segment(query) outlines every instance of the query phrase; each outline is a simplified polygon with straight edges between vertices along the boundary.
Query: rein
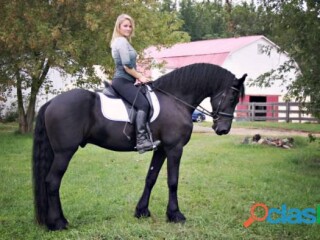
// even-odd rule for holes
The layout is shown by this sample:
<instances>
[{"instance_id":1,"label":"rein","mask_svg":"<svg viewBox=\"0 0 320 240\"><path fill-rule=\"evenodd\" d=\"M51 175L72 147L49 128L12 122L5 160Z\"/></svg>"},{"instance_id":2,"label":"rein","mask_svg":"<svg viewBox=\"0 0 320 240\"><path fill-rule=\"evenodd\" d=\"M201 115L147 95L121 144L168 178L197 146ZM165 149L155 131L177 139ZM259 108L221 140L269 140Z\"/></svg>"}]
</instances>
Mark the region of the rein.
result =
<instances>
[{"instance_id":1,"label":"rein","mask_svg":"<svg viewBox=\"0 0 320 240\"><path fill-rule=\"evenodd\" d=\"M220 92L212 98L214 99L222 95L218 104L218 106L215 112L211 112L206 109L200 105L197 107L198 106L194 106L184 101L170 93L163 90L159 88L154 86L151 83L152 88L156 89L161 92L169 96L187 106L195 110L197 110L207 116L212 117L214 122L220 119L220 117L221 117L233 120L234 116L235 115L220 111L221 104L224 102L226 95L227 88ZM238 89L234 87L230 87L230 89L239 93L239 89Z\"/></svg>"},{"instance_id":2,"label":"rein","mask_svg":"<svg viewBox=\"0 0 320 240\"><path fill-rule=\"evenodd\" d=\"M152 88L153 88L169 96L178 101L186 106L187 106L195 110L197 110L205 115L206 115L213 118L214 121L218 120L219 117L217 117L217 111L214 113L209 111L200 105L198 107L190 104L185 101L184 101L172 94L159 88L154 86L151 83ZM224 93L224 91L220 91L214 98L220 97L219 96ZM220 106L220 105L222 102L220 99L218 110Z\"/></svg>"}]
</instances>

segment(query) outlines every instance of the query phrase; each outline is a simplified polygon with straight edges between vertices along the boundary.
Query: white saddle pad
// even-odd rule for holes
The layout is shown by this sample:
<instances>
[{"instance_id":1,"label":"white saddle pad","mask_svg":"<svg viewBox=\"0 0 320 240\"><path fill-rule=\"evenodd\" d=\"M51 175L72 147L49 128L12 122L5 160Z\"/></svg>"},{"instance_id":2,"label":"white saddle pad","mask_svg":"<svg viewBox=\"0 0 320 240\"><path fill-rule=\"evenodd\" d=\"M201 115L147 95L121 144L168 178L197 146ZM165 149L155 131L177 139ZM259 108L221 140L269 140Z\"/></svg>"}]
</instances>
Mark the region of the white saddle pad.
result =
<instances>
[{"instance_id":1,"label":"white saddle pad","mask_svg":"<svg viewBox=\"0 0 320 240\"><path fill-rule=\"evenodd\" d=\"M104 117L110 120L117 121L130 122L127 110L122 100L118 99L110 98L105 95L104 94L99 92L100 99L101 103L101 110ZM157 97L154 92L150 90L149 85L148 88L151 96L153 107L153 114L151 119L150 122L153 122L158 116L160 112L160 105Z\"/></svg>"}]
</instances>

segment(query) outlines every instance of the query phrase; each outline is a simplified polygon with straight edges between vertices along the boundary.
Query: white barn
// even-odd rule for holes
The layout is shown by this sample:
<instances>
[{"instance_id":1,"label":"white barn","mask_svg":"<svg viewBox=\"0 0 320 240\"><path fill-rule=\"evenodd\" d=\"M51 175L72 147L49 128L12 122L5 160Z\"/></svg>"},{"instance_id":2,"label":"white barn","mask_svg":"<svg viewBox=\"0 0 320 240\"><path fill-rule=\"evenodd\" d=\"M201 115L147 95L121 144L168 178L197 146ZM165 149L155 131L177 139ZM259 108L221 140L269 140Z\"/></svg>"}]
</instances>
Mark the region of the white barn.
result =
<instances>
[{"instance_id":1,"label":"white barn","mask_svg":"<svg viewBox=\"0 0 320 240\"><path fill-rule=\"evenodd\" d=\"M236 77L240 77L245 73L249 74L246 81L246 96L243 102L282 102L286 89L286 85L281 81L275 82L275 84L269 87L249 87L248 82L255 79L261 75L272 70L276 70L284 63L289 60L289 56L285 53L278 51L279 47L274 43L262 35L257 36L251 36L232 38L207 40L177 44L169 48L162 48L159 50L154 47L149 48L145 50L145 56L153 60L154 63L163 63L162 69L152 68L150 73L152 78L155 79L163 74L184 66L195 63L210 63L215 64L227 69L236 75ZM293 69L292 71L283 76L289 82L296 78L295 73ZM209 99L200 104L210 109ZM268 49L268 54L264 51Z\"/></svg>"}]
</instances>

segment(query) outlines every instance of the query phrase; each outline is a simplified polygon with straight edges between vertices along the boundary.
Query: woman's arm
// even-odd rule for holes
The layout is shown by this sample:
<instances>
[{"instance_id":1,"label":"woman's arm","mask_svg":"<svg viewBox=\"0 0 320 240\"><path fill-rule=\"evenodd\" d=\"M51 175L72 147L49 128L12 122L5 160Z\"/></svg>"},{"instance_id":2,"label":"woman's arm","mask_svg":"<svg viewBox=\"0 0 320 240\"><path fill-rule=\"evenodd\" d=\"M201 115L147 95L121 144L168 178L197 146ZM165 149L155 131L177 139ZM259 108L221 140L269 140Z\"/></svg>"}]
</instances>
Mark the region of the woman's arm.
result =
<instances>
[{"instance_id":1,"label":"woman's arm","mask_svg":"<svg viewBox=\"0 0 320 240\"><path fill-rule=\"evenodd\" d=\"M138 80L139 82L144 83L149 82L150 80L150 79L146 77L141 73L136 70L137 69L126 67L128 66L124 66L125 71L132 76Z\"/></svg>"}]
</instances>

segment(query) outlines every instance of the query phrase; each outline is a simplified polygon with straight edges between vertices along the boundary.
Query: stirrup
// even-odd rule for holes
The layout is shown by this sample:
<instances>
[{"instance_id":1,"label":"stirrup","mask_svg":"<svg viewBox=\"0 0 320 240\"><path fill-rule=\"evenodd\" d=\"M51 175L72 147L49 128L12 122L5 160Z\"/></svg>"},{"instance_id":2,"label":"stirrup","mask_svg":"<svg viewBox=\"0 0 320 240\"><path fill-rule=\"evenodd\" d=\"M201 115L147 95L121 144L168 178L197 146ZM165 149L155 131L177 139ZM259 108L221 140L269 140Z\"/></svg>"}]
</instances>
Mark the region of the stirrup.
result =
<instances>
[{"instance_id":1,"label":"stirrup","mask_svg":"<svg viewBox=\"0 0 320 240\"><path fill-rule=\"evenodd\" d=\"M161 142L160 140L155 140L157 141L152 142L152 146L151 144L150 147L138 149L136 145L135 149L140 153L138 154L142 154L146 152L147 151L152 151L150 150L156 151L158 146L162 143Z\"/></svg>"}]
</instances>

